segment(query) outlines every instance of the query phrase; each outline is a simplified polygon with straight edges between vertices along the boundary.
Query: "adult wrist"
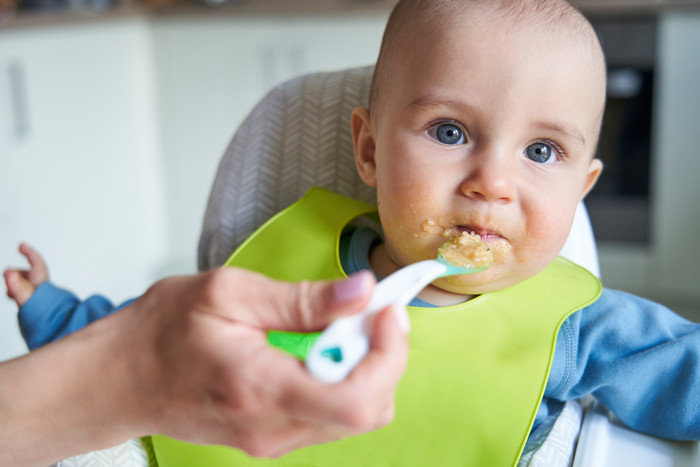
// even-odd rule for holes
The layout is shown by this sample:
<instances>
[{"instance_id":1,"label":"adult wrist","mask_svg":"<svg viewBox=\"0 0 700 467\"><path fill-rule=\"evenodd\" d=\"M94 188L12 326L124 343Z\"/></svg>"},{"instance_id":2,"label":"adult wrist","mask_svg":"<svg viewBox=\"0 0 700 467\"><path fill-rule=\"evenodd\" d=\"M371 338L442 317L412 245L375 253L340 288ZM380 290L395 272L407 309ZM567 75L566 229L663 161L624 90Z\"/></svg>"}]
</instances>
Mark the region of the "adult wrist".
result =
<instances>
[{"instance_id":1,"label":"adult wrist","mask_svg":"<svg viewBox=\"0 0 700 467\"><path fill-rule=\"evenodd\" d=\"M130 399L126 384L121 381L130 378L123 374L124 363L110 354L114 349L115 336L109 326L103 326L99 323L82 331L16 359L0 364L0 377L3 382L0 388L0 413L2 420L0 431L0 465L47 465L63 458L119 444L132 436L138 428L124 414L130 412L122 406Z\"/></svg>"}]
</instances>

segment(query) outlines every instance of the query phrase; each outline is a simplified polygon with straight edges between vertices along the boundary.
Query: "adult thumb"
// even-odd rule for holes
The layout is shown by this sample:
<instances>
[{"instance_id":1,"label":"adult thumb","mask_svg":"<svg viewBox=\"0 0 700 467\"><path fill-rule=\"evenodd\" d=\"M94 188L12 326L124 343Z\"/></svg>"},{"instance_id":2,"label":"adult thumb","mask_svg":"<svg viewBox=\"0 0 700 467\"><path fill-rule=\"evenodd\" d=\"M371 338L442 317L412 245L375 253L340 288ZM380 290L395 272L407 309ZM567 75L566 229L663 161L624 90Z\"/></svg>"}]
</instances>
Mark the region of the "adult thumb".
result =
<instances>
[{"instance_id":1,"label":"adult thumb","mask_svg":"<svg viewBox=\"0 0 700 467\"><path fill-rule=\"evenodd\" d=\"M376 280L371 272L363 271L352 275L348 278L334 281L325 281L290 283L280 282L271 283L265 298L267 306L257 307L259 311L255 315L253 325L266 329L306 332L317 331L323 329L332 321L338 317L348 315L362 311L369 302Z\"/></svg>"}]
</instances>

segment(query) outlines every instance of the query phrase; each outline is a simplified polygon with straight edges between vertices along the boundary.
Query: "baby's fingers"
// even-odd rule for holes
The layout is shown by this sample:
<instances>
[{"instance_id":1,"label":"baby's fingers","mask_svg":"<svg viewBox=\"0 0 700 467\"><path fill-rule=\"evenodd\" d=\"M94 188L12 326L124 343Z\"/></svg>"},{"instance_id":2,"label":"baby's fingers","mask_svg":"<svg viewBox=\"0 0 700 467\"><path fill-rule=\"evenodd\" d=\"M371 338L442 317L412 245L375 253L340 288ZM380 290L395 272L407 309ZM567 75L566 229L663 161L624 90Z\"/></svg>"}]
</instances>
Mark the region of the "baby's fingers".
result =
<instances>
[{"instance_id":1,"label":"baby's fingers","mask_svg":"<svg viewBox=\"0 0 700 467\"><path fill-rule=\"evenodd\" d=\"M48 280L49 276L48 269L41 255L33 248L25 243L19 245L19 252L26 257L30 265L30 270L28 275L28 279L31 285L35 287Z\"/></svg>"},{"instance_id":2,"label":"baby's fingers","mask_svg":"<svg viewBox=\"0 0 700 467\"><path fill-rule=\"evenodd\" d=\"M33 294L36 288L20 273L22 272L15 270L5 270L4 275L7 291L7 296L15 301L19 307L23 306Z\"/></svg>"}]
</instances>

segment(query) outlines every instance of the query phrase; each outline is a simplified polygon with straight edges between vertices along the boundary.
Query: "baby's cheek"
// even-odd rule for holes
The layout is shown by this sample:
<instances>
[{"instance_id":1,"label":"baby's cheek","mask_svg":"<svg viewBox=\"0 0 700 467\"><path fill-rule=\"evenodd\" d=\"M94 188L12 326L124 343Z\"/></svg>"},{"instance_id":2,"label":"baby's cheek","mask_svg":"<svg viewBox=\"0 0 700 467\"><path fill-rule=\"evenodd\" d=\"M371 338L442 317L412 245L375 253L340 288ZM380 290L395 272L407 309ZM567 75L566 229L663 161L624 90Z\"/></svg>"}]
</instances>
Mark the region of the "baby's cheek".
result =
<instances>
[{"instance_id":1,"label":"baby's cheek","mask_svg":"<svg viewBox=\"0 0 700 467\"><path fill-rule=\"evenodd\" d=\"M565 242L570 231L573 220L575 209L575 202L574 209L567 209L568 202L563 201L558 205L543 206L537 211L533 212L529 218L528 225L528 240L539 243L543 251L551 249L558 253Z\"/></svg>"},{"instance_id":2,"label":"baby's cheek","mask_svg":"<svg viewBox=\"0 0 700 467\"><path fill-rule=\"evenodd\" d=\"M527 242L520 250L521 261L533 262L533 266L546 266L557 257L563 246L568 235L568 229L561 230L558 226L553 226L552 230L543 230L540 234L529 236Z\"/></svg>"}]
</instances>

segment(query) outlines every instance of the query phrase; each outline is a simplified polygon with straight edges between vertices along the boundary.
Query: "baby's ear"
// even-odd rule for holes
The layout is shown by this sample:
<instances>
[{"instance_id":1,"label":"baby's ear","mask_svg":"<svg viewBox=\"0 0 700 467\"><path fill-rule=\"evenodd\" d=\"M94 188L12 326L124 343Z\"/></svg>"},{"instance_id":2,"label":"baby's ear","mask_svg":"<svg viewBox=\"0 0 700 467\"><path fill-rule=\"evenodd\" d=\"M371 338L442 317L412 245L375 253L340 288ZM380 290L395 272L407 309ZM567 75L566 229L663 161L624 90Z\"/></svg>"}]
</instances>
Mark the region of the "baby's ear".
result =
<instances>
[{"instance_id":1,"label":"baby's ear","mask_svg":"<svg viewBox=\"0 0 700 467\"><path fill-rule=\"evenodd\" d=\"M586 182L580 199L583 199L590 191L595 185L603 169L603 164L601 160L597 158L591 160L588 171Z\"/></svg>"},{"instance_id":2,"label":"baby's ear","mask_svg":"<svg viewBox=\"0 0 700 467\"><path fill-rule=\"evenodd\" d=\"M355 161L358 172L363 181L369 186L376 187L376 171L375 152L376 146L369 111L366 107L358 107L353 110L351 122Z\"/></svg>"}]
</instances>

